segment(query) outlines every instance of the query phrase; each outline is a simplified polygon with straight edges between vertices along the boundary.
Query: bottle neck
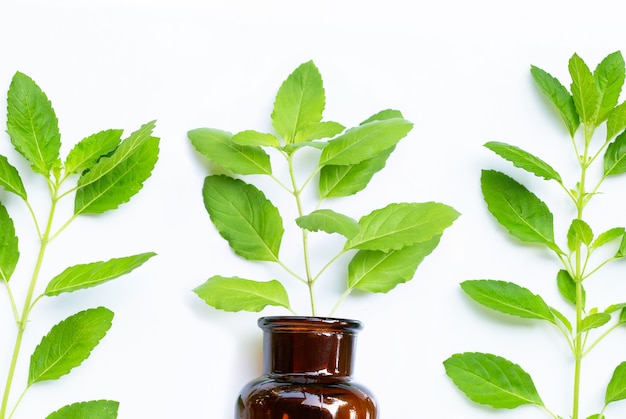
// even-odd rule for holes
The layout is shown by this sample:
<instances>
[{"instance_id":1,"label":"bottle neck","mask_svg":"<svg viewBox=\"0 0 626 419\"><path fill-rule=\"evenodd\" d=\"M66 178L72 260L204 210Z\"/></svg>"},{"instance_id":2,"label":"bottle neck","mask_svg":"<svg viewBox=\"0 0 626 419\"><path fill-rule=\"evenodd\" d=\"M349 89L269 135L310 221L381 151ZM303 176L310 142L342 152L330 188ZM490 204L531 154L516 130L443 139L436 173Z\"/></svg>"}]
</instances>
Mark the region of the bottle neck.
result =
<instances>
[{"instance_id":1,"label":"bottle neck","mask_svg":"<svg viewBox=\"0 0 626 419\"><path fill-rule=\"evenodd\" d=\"M276 377L282 377L286 379L310 381L345 381L351 378L353 367L353 359L356 343L356 335L362 326L360 322L349 320L329 318L305 317L266 317L259 320L259 326L264 330L264 354L265 374Z\"/></svg>"}]
</instances>

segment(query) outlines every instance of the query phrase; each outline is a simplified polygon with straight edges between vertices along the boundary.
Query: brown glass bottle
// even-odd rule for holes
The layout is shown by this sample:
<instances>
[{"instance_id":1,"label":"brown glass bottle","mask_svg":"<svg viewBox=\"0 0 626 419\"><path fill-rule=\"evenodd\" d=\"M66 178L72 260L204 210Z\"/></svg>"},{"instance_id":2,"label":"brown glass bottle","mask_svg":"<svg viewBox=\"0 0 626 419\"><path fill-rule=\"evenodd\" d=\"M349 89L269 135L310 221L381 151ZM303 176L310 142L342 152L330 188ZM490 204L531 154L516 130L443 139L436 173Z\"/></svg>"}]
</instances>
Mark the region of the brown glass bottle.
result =
<instances>
[{"instance_id":1,"label":"brown glass bottle","mask_svg":"<svg viewBox=\"0 0 626 419\"><path fill-rule=\"evenodd\" d=\"M362 327L359 321L331 318L309 317L266 317L259 319L258 323L264 333L264 375L246 385L237 401L235 419L377 419L376 402L367 389L351 381L356 335Z\"/></svg>"}]
</instances>

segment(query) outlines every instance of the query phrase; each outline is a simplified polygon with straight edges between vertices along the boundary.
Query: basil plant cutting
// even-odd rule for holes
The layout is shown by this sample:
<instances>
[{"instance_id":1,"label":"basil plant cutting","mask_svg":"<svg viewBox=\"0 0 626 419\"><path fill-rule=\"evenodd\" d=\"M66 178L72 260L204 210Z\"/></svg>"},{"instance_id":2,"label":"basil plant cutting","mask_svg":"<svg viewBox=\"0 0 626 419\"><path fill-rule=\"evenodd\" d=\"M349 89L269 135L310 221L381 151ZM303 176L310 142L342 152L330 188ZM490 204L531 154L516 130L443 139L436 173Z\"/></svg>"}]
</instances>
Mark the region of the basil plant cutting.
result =
<instances>
[{"instance_id":1,"label":"basil plant cutting","mask_svg":"<svg viewBox=\"0 0 626 419\"><path fill-rule=\"evenodd\" d=\"M189 131L188 136L196 150L220 168L221 174L210 174L204 181L202 192L206 209L214 226L236 254L246 260L268 262L279 266L287 279L299 282L306 293L311 316L318 313L315 286L328 268L345 255L351 255L346 274L341 277L345 289L329 314L354 290L383 293L412 278L420 262L435 249L443 232L458 216L457 210L440 203L393 203L356 219L337 211L338 201L365 189L373 176L383 168L398 142L410 132L413 126L398 110L382 110L349 130L338 122L323 120L325 92L321 75L313 61L299 65L281 85L276 95L271 118L274 133L246 130L234 134L220 129L202 128ZM260 311L269 305L282 307L295 314L283 279L270 278L252 279L235 276L214 275L193 291L208 304L224 311ZM285 246L301 254L301 263L283 259L281 251ZM319 266L314 266L318 254L329 253L327 249L337 249ZM310 240L313 234L325 234L336 247L324 240ZM276 205L267 197L290 196L281 201L289 204ZM257 185L243 180L244 176L255 180ZM285 237L294 238L292 243L285 243Z\"/></svg>"},{"instance_id":2,"label":"basil plant cutting","mask_svg":"<svg viewBox=\"0 0 626 419\"><path fill-rule=\"evenodd\" d=\"M489 211L510 234L520 241L537 245L553 255L560 265L551 276L563 299L553 304L526 288L511 282L496 280L469 280L461 284L463 290L476 302L494 311L552 325L571 352L573 371L564 380L561 390L571 389L572 401L571 413L560 415L552 411L540 395L530 375L517 364L494 354L472 352L456 354L444 361L446 371L457 387L475 402L498 408L515 408L522 405L535 405L552 418L604 419L607 406L626 398L626 361L616 366L612 374L607 370L607 382L594 385L604 396L603 404L594 412L581 413L582 366L589 353L611 333L619 328L623 331L626 320L626 303L617 296L614 304L598 307L588 302L595 300L586 291L588 283L606 271L606 266L626 257L626 236L624 227L594 229L584 210L593 201L601 202L604 182L609 178L619 177L626 172L626 102L618 103L625 77L625 64L620 52L615 52L603 59L592 72L584 61L576 54L571 57L568 68L572 79L569 90L557 79L538 67L531 66L532 78L559 113L571 142L573 159L578 166L576 182L568 186L560 174L547 162L518 147L500 142L488 142L486 147L518 168L549 182L562 192L563 200L571 203L571 210L562 214L566 233L562 241L555 240L553 213L542 200L519 182L499 171L483 170L481 180L482 192ZM623 354L623 347L616 347L615 351Z\"/></svg>"},{"instance_id":3,"label":"basil plant cutting","mask_svg":"<svg viewBox=\"0 0 626 419\"><path fill-rule=\"evenodd\" d=\"M4 203L0 203L0 277L8 296L3 314L10 316L17 326L12 353L7 354L7 374L0 407L0 419L12 418L28 389L39 383L60 378L83 363L112 326L113 312L105 307L88 308L68 317L53 326L31 353L28 371L18 371L18 360L24 351L23 339L38 301L98 285L130 272L155 255L150 252L71 266L51 278L43 278L45 255L55 239L80 217L107 212L126 202L141 189L144 182L150 175L157 160L159 139L151 135L155 123L150 121L122 141L122 130L105 130L82 139L61 159L61 138L56 115L46 95L29 76L18 72L13 77L8 93L7 131L18 158L25 164L12 165L7 157L0 155L0 184L7 193L0 196ZM118 402L111 400L80 401L63 407L48 415L46 419L77 418L117 418ZM6 208L19 208L19 203L5 206L11 198L22 202L26 219L31 218L39 246L22 256L14 224ZM18 264L24 257L31 258L33 268L29 278L13 277L22 276ZM26 386L18 393L12 393L15 373L27 375ZM44 185L49 199L39 199L37 188ZM73 208L59 204L71 198L75 199ZM10 341L9 328L5 327L2 340ZM40 280L48 280L45 289L40 288ZM33 191L38 198L31 201L29 197ZM15 292L21 286L24 292ZM17 296L24 294L21 302ZM65 254L71 256L69 249Z\"/></svg>"}]
</instances>

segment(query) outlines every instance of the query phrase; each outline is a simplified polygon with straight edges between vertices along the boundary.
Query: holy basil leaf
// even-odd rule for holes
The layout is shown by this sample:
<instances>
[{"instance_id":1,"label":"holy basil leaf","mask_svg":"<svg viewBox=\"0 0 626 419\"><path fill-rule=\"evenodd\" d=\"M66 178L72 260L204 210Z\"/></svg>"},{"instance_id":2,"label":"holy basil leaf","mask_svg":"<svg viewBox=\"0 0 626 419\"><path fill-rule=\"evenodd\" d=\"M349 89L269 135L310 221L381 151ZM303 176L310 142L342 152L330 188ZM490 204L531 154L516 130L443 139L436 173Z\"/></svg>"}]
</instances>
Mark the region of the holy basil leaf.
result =
<instances>
[{"instance_id":1,"label":"holy basil leaf","mask_svg":"<svg viewBox=\"0 0 626 419\"><path fill-rule=\"evenodd\" d=\"M4 206L0 202L0 281L8 282L12 275L19 259L18 239L15 233L15 230L13 222Z\"/></svg>"},{"instance_id":2,"label":"holy basil leaf","mask_svg":"<svg viewBox=\"0 0 626 419\"><path fill-rule=\"evenodd\" d=\"M33 170L38 173L48 176L52 169L60 165L59 154L61 143L57 118L51 104L46 95L32 79L23 73L17 72L13 78L8 92L7 123L7 131L16 150L30 162Z\"/></svg>"},{"instance_id":3,"label":"holy basil leaf","mask_svg":"<svg viewBox=\"0 0 626 419\"><path fill-rule=\"evenodd\" d=\"M606 120L609 114L617 104L625 78L625 63L621 54L618 50L604 58L598 65L593 75L599 93L600 101L595 126Z\"/></svg>"},{"instance_id":4,"label":"holy basil leaf","mask_svg":"<svg viewBox=\"0 0 626 419\"><path fill-rule=\"evenodd\" d=\"M404 118L401 112L397 110L391 109L386 109L381 111L380 111L359 124L359 125L363 125L373 121L384 120L398 118Z\"/></svg>"},{"instance_id":5,"label":"holy basil leaf","mask_svg":"<svg viewBox=\"0 0 626 419\"><path fill-rule=\"evenodd\" d=\"M490 405L495 408L515 408L519 406L528 404L543 406L542 401L529 374L524 371L520 366L498 356L484 353L462 353L453 355L444 362L446 373L460 390L466 394L468 398L477 403Z\"/></svg>"},{"instance_id":6,"label":"holy basil leaf","mask_svg":"<svg viewBox=\"0 0 626 419\"><path fill-rule=\"evenodd\" d=\"M110 400L93 400L95 401L80 402L65 406L47 416L46 419L116 419L118 414L119 402Z\"/></svg>"},{"instance_id":7,"label":"holy basil leaf","mask_svg":"<svg viewBox=\"0 0 626 419\"><path fill-rule=\"evenodd\" d=\"M112 129L99 132L83 139L75 145L69 153L65 161L64 167L68 174L75 173L79 173L85 170L89 169L95 165L100 158L112 152L120 143L123 130L116 130Z\"/></svg>"},{"instance_id":8,"label":"holy basil leaf","mask_svg":"<svg viewBox=\"0 0 626 419\"><path fill-rule=\"evenodd\" d=\"M605 419L605 416L600 414L595 414L590 416L586 419Z\"/></svg>"},{"instance_id":9,"label":"holy basil leaf","mask_svg":"<svg viewBox=\"0 0 626 419\"><path fill-rule=\"evenodd\" d=\"M273 111L271 116L274 128L278 134L284 138L287 144L295 142L297 133L308 125L322 121L322 114L325 107L325 96L321 74L313 62L309 61L296 68L281 85L276 96Z\"/></svg>"},{"instance_id":10,"label":"holy basil leaf","mask_svg":"<svg viewBox=\"0 0 626 419\"><path fill-rule=\"evenodd\" d=\"M197 295L209 305L218 309L231 312L242 311L258 312L269 305L290 308L287 292L279 281L275 280L264 282L255 281L236 277L213 276L204 283L193 290Z\"/></svg>"},{"instance_id":11,"label":"holy basil leaf","mask_svg":"<svg viewBox=\"0 0 626 419\"><path fill-rule=\"evenodd\" d=\"M388 252L365 250L358 251L349 263L348 270L348 288L378 293L386 293L398 285L409 281L413 278L418 267L422 260L432 252L438 244L441 236L438 235L426 241L405 247L399 250L393 250Z\"/></svg>"},{"instance_id":12,"label":"holy basil leaf","mask_svg":"<svg viewBox=\"0 0 626 419\"><path fill-rule=\"evenodd\" d=\"M363 161L354 165L326 165L321 168L319 179L319 187L320 195L323 199L331 197L339 197L352 195L364 189L376 173L384 168L388 158L395 148L394 146L383 151L374 157Z\"/></svg>"},{"instance_id":13,"label":"holy basil leaf","mask_svg":"<svg viewBox=\"0 0 626 419\"><path fill-rule=\"evenodd\" d=\"M372 158L378 155L385 150L397 144L400 140L406 136L413 126L411 122L401 118L394 118L383 120L374 120L366 124L349 129L341 135L328 142L327 146L323 150L319 162L320 167L327 165L353 165Z\"/></svg>"},{"instance_id":14,"label":"holy basil leaf","mask_svg":"<svg viewBox=\"0 0 626 419\"><path fill-rule=\"evenodd\" d=\"M128 202L142 187L145 180L150 176L158 158L159 146L159 139L150 135L155 125L154 121L144 125L122 142L116 150L109 156L101 158L90 170L83 173L78 182L78 189L76 193L74 209L74 214L100 213L117 208L121 204Z\"/></svg>"},{"instance_id":15,"label":"holy basil leaf","mask_svg":"<svg viewBox=\"0 0 626 419\"><path fill-rule=\"evenodd\" d=\"M513 236L525 242L542 243L554 247L553 216L548 207L526 188L505 174L492 170L483 170L481 178L482 191L489 210L500 224L504 226Z\"/></svg>"},{"instance_id":16,"label":"holy basil leaf","mask_svg":"<svg viewBox=\"0 0 626 419\"><path fill-rule=\"evenodd\" d=\"M626 130L619 135L615 139L607 148L604 157L604 175L607 176L621 174L626 172Z\"/></svg>"},{"instance_id":17,"label":"holy basil leaf","mask_svg":"<svg viewBox=\"0 0 626 419\"><path fill-rule=\"evenodd\" d=\"M566 300L576 306L576 283L567 270L560 270L557 275L557 285L558 289L561 294ZM586 294L584 288L582 290L582 304L584 307Z\"/></svg>"},{"instance_id":18,"label":"holy basil leaf","mask_svg":"<svg viewBox=\"0 0 626 419\"><path fill-rule=\"evenodd\" d=\"M450 226L460 214L454 209L444 204L432 202L424 203L395 203L374 211L359 220L360 232L346 243L345 249L379 250L385 252L399 249L420 242L426 241L437 235L442 234L445 229Z\"/></svg>"},{"instance_id":19,"label":"holy basil leaf","mask_svg":"<svg viewBox=\"0 0 626 419\"><path fill-rule=\"evenodd\" d=\"M355 236L358 232L360 228L358 222L350 217L328 209L321 209L304 216L296 218L296 222L298 226L309 231L323 231L327 233L338 233L349 239Z\"/></svg>"},{"instance_id":20,"label":"holy basil leaf","mask_svg":"<svg viewBox=\"0 0 626 419\"><path fill-rule=\"evenodd\" d=\"M111 259L107 261L76 265L68 268L51 280L47 286L44 295L49 296L54 296L66 292L70 292L91 287L96 286L126 274L132 271L143 264L156 254L149 252L126 257Z\"/></svg>"},{"instance_id":21,"label":"holy basil leaf","mask_svg":"<svg viewBox=\"0 0 626 419\"><path fill-rule=\"evenodd\" d=\"M597 113L600 105L600 99L597 85L589 68L583 60L575 53L570 59L568 66L569 71L572 78L571 89L572 95L577 112L582 122L591 125L595 125Z\"/></svg>"},{"instance_id":22,"label":"holy basil leaf","mask_svg":"<svg viewBox=\"0 0 626 419\"><path fill-rule=\"evenodd\" d=\"M598 236L591 245L591 248L595 249L600 247L610 242L623 237L625 230L623 227L616 227L608 230L598 235Z\"/></svg>"},{"instance_id":23,"label":"holy basil leaf","mask_svg":"<svg viewBox=\"0 0 626 419\"><path fill-rule=\"evenodd\" d=\"M269 156L260 146L245 146L237 144L232 140L233 136L231 133L221 130L205 128L198 128L188 132L188 137L194 147L198 152L218 165L238 174L246 175L251 174L271 174L271 164Z\"/></svg>"},{"instance_id":24,"label":"holy basil leaf","mask_svg":"<svg viewBox=\"0 0 626 419\"><path fill-rule=\"evenodd\" d=\"M278 210L265 196L261 191L254 186L241 180L222 175L212 175L205 179L203 190L204 204L214 225L236 254L250 260L278 261L279 251L284 230L283 222Z\"/></svg>"},{"instance_id":25,"label":"holy basil leaf","mask_svg":"<svg viewBox=\"0 0 626 419\"><path fill-rule=\"evenodd\" d=\"M611 318L610 314L606 313L594 313L582 319L580 327L578 333L586 332L592 329L600 327L609 322Z\"/></svg>"},{"instance_id":26,"label":"holy basil leaf","mask_svg":"<svg viewBox=\"0 0 626 419\"><path fill-rule=\"evenodd\" d=\"M605 403L608 404L617 401L621 400L626 399L626 362L622 362L621 364L617 366L607 387L605 395Z\"/></svg>"},{"instance_id":27,"label":"holy basil leaf","mask_svg":"<svg viewBox=\"0 0 626 419\"><path fill-rule=\"evenodd\" d=\"M40 343L35 349L31 357L28 381L28 385L41 381L57 379L62 376L69 373L72 369L82 364L89 356L91 352L105 335L112 325L113 312L103 307L99 307L80 312L67 318L54 326L47 335L43 337Z\"/></svg>"},{"instance_id":28,"label":"holy basil leaf","mask_svg":"<svg viewBox=\"0 0 626 419\"><path fill-rule=\"evenodd\" d=\"M607 142L618 134L626 129L626 102L623 102L614 108L608 116L606 126L607 132L606 137Z\"/></svg>"},{"instance_id":29,"label":"holy basil leaf","mask_svg":"<svg viewBox=\"0 0 626 419\"><path fill-rule=\"evenodd\" d=\"M523 150L518 147L499 142L488 142L484 146L499 155L506 160L510 161L514 165L546 180L555 180L560 183L562 180L560 175L549 165L542 160Z\"/></svg>"},{"instance_id":30,"label":"holy basil leaf","mask_svg":"<svg viewBox=\"0 0 626 419\"><path fill-rule=\"evenodd\" d=\"M311 123L301 128L297 133L295 139L295 143L309 142L315 140L326 138L331 138L339 134L345 130L344 126L338 123L330 121L324 121L322 122Z\"/></svg>"},{"instance_id":31,"label":"holy basil leaf","mask_svg":"<svg viewBox=\"0 0 626 419\"><path fill-rule=\"evenodd\" d=\"M6 157L0 155L0 185L7 191L15 194L19 196L24 200L27 200L27 194L19 173L16 168L9 163Z\"/></svg>"},{"instance_id":32,"label":"holy basil leaf","mask_svg":"<svg viewBox=\"0 0 626 419\"><path fill-rule=\"evenodd\" d=\"M568 247L571 252L575 251L578 247L578 243L582 243L586 246L590 245L593 239L593 233L591 228L584 220L578 219L574 219L571 224L567 234Z\"/></svg>"},{"instance_id":33,"label":"holy basil leaf","mask_svg":"<svg viewBox=\"0 0 626 419\"><path fill-rule=\"evenodd\" d=\"M572 96L566 88L555 78L543 70L535 66L531 66L531 74L535 82L543 93L552 103L557 109L568 130L571 137L573 137L580 123L578 114Z\"/></svg>"},{"instance_id":34,"label":"holy basil leaf","mask_svg":"<svg viewBox=\"0 0 626 419\"><path fill-rule=\"evenodd\" d=\"M626 234L624 235L623 235L618 249L614 257L617 258L621 258L626 256Z\"/></svg>"},{"instance_id":35,"label":"holy basil leaf","mask_svg":"<svg viewBox=\"0 0 626 419\"><path fill-rule=\"evenodd\" d=\"M573 331L572 326L570 322L565 315L564 315L559 311L553 307L550 307L550 309L554 315L556 319L558 319L566 328L570 333Z\"/></svg>"},{"instance_id":36,"label":"holy basil leaf","mask_svg":"<svg viewBox=\"0 0 626 419\"><path fill-rule=\"evenodd\" d=\"M544 320L554 323L555 321L553 313L549 307L540 296L533 293L527 289L513 283L509 282L493 280L469 280L461 283L461 287L472 299L484 306L503 313L524 318Z\"/></svg>"},{"instance_id":37,"label":"holy basil leaf","mask_svg":"<svg viewBox=\"0 0 626 419\"><path fill-rule=\"evenodd\" d=\"M273 146L277 147L281 145L278 140L274 135L265 133L261 133L257 131L251 130L246 130L236 134L231 138L233 143L242 146L250 146L254 147L259 146Z\"/></svg>"}]
</instances>

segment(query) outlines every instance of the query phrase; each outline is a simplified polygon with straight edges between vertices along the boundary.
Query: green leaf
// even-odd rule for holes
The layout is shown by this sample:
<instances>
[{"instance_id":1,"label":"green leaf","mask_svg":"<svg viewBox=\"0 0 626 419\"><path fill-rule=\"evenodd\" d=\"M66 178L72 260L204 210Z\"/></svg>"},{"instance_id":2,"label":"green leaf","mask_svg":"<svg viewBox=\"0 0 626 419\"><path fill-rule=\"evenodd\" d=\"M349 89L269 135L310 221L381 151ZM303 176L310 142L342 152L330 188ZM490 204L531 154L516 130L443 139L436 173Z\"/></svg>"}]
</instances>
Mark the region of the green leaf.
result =
<instances>
[{"instance_id":1,"label":"green leaf","mask_svg":"<svg viewBox=\"0 0 626 419\"><path fill-rule=\"evenodd\" d=\"M104 262L96 262L85 264L76 265L68 268L51 280L47 286L44 294L47 296L54 296L66 292L70 292L91 287L96 286L126 274L140 266L156 254L149 252L121 258L114 258Z\"/></svg>"},{"instance_id":2,"label":"green leaf","mask_svg":"<svg viewBox=\"0 0 626 419\"><path fill-rule=\"evenodd\" d=\"M626 399L626 362L623 362L617 366L609 383L606 390L605 399L606 404L621 400Z\"/></svg>"},{"instance_id":3,"label":"green leaf","mask_svg":"<svg viewBox=\"0 0 626 419\"><path fill-rule=\"evenodd\" d=\"M214 175L206 177L203 188L204 204L214 225L236 254L250 260L278 261L278 256L282 238L284 231L283 222L278 210L265 196L259 189L238 179L234 179L223 175Z\"/></svg>"},{"instance_id":4,"label":"green leaf","mask_svg":"<svg viewBox=\"0 0 626 419\"><path fill-rule=\"evenodd\" d=\"M495 408L515 408L522 405L531 405L544 406L542 401L529 374L524 371L520 366L498 356L482 353L463 353L453 355L444 362L446 373L460 390L465 393L468 398L477 403L489 405Z\"/></svg>"},{"instance_id":5,"label":"green leaf","mask_svg":"<svg viewBox=\"0 0 626 419\"><path fill-rule=\"evenodd\" d=\"M623 227L616 227L608 230L600 234L596 239L591 245L591 249L596 249L610 242L623 237L625 230Z\"/></svg>"},{"instance_id":6,"label":"green leaf","mask_svg":"<svg viewBox=\"0 0 626 419\"><path fill-rule=\"evenodd\" d=\"M531 66L531 74L535 82L543 93L552 103L557 109L569 132L571 137L573 137L578 128L580 121L572 96L566 88L555 78L543 70L535 66Z\"/></svg>"},{"instance_id":7,"label":"green leaf","mask_svg":"<svg viewBox=\"0 0 626 419\"><path fill-rule=\"evenodd\" d=\"M604 58L598 65L593 75L599 94L599 106L595 126L606 120L609 114L617 104L625 78L625 63L621 54L618 50Z\"/></svg>"},{"instance_id":8,"label":"green leaf","mask_svg":"<svg viewBox=\"0 0 626 419\"><path fill-rule=\"evenodd\" d=\"M16 266L19 259L18 239L16 235L13 222L4 206L0 202L0 280L8 283L9 280L14 272Z\"/></svg>"},{"instance_id":9,"label":"green leaf","mask_svg":"<svg viewBox=\"0 0 626 419\"><path fill-rule=\"evenodd\" d=\"M91 213L100 213L117 208L121 204L128 202L142 187L145 180L150 176L158 158L159 148L159 139L150 135L155 125L154 121L144 125L122 142L118 148L109 156L101 158L90 170L83 173L78 182L78 189L76 193L74 211L75 215Z\"/></svg>"},{"instance_id":10,"label":"green leaf","mask_svg":"<svg viewBox=\"0 0 626 419\"><path fill-rule=\"evenodd\" d=\"M380 111L359 124L359 125L363 125L373 121L377 121L398 118L404 118L401 112L397 110L391 109L386 109L381 111Z\"/></svg>"},{"instance_id":11,"label":"green leaf","mask_svg":"<svg viewBox=\"0 0 626 419\"><path fill-rule=\"evenodd\" d=\"M499 223L507 229L511 235L525 242L533 242L554 245L553 216L547 206L523 186L511 178L502 173L492 170L483 170L481 178L482 191L489 210Z\"/></svg>"},{"instance_id":12,"label":"green leaf","mask_svg":"<svg viewBox=\"0 0 626 419\"><path fill-rule=\"evenodd\" d=\"M564 298L568 301L574 305L576 305L576 283L567 270L560 270L557 275L557 286L559 291ZM584 307L586 296L584 288L583 287L582 294L583 299L582 303Z\"/></svg>"},{"instance_id":13,"label":"green leaf","mask_svg":"<svg viewBox=\"0 0 626 419\"><path fill-rule=\"evenodd\" d=\"M357 221L347 216L328 209L321 209L304 216L296 218L296 222L298 226L309 231L323 231L327 233L338 233L347 238L352 238L357 234L360 228Z\"/></svg>"},{"instance_id":14,"label":"green leaf","mask_svg":"<svg viewBox=\"0 0 626 419\"><path fill-rule=\"evenodd\" d=\"M388 158L395 148L394 146L380 153L375 157L363 161L354 165L343 165L339 166L333 165L326 165L321 168L319 179L319 185L320 195L323 199L331 197L339 197L352 195L365 189L375 174L384 168Z\"/></svg>"},{"instance_id":15,"label":"green leaf","mask_svg":"<svg viewBox=\"0 0 626 419\"><path fill-rule=\"evenodd\" d=\"M592 329L600 327L609 322L611 318L610 314L606 313L594 313L582 319L580 327L578 333L586 332Z\"/></svg>"},{"instance_id":16,"label":"green leaf","mask_svg":"<svg viewBox=\"0 0 626 419\"><path fill-rule=\"evenodd\" d=\"M593 233L591 227L584 221L580 219L574 219L571 224L567 234L568 244L569 250L573 252L578 248L578 242L582 243L586 246L590 245L593 239Z\"/></svg>"},{"instance_id":17,"label":"green leaf","mask_svg":"<svg viewBox=\"0 0 626 419\"><path fill-rule=\"evenodd\" d=\"M9 163L6 157L0 155L0 185L7 191L15 194L19 196L24 200L27 200L27 194L24 186L20 176L16 168Z\"/></svg>"},{"instance_id":18,"label":"green leaf","mask_svg":"<svg viewBox=\"0 0 626 419\"><path fill-rule=\"evenodd\" d=\"M272 114L271 116L274 128L278 134L284 138L287 144L295 142L297 133L310 124L320 122L325 105L325 96L321 74L313 62L309 61L296 68L281 85L277 93Z\"/></svg>"},{"instance_id":19,"label":"green leaf","mask_svg":"<svg viewBox=\"0 0 626 419\"><path fill-rule=\"evenodd\" d=\"M255 174L271 174L271 164L269 156L260 146L244 146L236 144L232 140L233 135L225 131L215 129L203 128L199 128L188 132L188 137L196 150L201 154L215 163L235 173L244 175Z\"/></svg>"},{"instance_id":20,"label":"green leaf","mask_svg":"<svg viewBox=\"0 0 626 419\"><path fill-rule=\"evenodd\" d=\"M605 313L610 314L619 310L626 308L626 303L619 303L617 304L613 304L607 307L604 311Z\"/></svg>"},{"instance_id":21,"label":"green leaf","mask_svg":"<svg viewBox=\"0 0 626 419\"><path fill-rule=\"evenodd\" d=\"M321 122L311 123L301 128L297 133L295 139L296 143L308 142L311 141L326 138L331 138L339 134L345 130L344 126L338 123L330 121Z\"/></svg>"},{"instance_id":22,"label":"green leaf","mask_svg":"<svg viewBox=\"0 0 626 419\"><path fill-rule=\"evenodd\" d=\"M572 331L572 326L569 320L559 311L553 307L549 307L554 315L567 329L571 334Z\"/></svg>"},{"instance_id":23,"label":"green leaf","mask_svg":"<svg viewBox=\"0 0 626 419\"><path fill-rule=\"evenodd\" d=\"M113 152L120 143L123 130L114 130L112 129L99 132L85 138L78 142L68 154L64 166L67 173L79 173L94 166L101 157Z\"/></svg>"},{"instance_id":24,"label":"green leaf","mask_svg":"<svg viewBox=\"0 0 626 419\"><path fill-rule=\"evenodd\" d=\"M116 419L118 414L119 402L110 400L93 400L95 401L80 402L65 406L47 416L46 419Z\"/></svg>"},{"instance_id":25,"label":"green leaf","mask_svg":"<svg viewBox=\"0 0 626 419\"><path fill-rule=\"evenodd\" d=\"M583 60L575 53L570 59L568 66L569 71L572 78L571 90L575 106L578 114L582 122L588 124L595 126L597 113L600 105L600 99L597 85L589 68Z\"/></svg>"},{"instance_id":26,"label":"green leaf","mask_svg":"<svg viewBox=\"0 0 626 419\"><path fill-rule=\"evenodd\" d=\"M262 133L252 130L246 130L236 134L231 138L232 142L238 145L243 146L250 146L254 147L259 146L272 146L277 147L281 145L278 140L273 134Z\"/></svg>"},{"instance_id":27,"label":"green leaf","mask_svg":"<svg viewBox=\"0 0 626 419\"><path fill-rule=\"evenodd\" d=\"M406 136L413 126L411 122L401 118L394 118L383 120L375 120L366 124L349 129L341 135L328 142L327 146L323 150L319 162L320 167L327 165L353 165L372 158L378 155L389 148L396 145L400 140Z\"/></svg>"},{"instance_id":28,"label":"green leaf","mask_svg":"<svg viewBox=\"0 0 626 419\"><path fill-rule=\"evenodd\" d=\"M398 284L408 282L413 278L418 267L422 260L432 252L438 244L441 236L437 235L426 241L407 246L399 250L393 250L388 252L365 250L358 251L352 259L348 267L348 288L378 293L385 293L396 287Z\"/></svg>"},{"instance_id":29,"label":"green leaf","mask_svg":"<svg viewBox=\"0 0 626 419\"><path fill-rule=\"evenodd\" d=\"M606 137L606 141L608 141L626 129L626 102L623 102L612 110L608 116L607 121L606 127L607 131Z\"/></svg>"},{"instance_id":30,"label":"green leaf","mask_svg":"<svg viewBox=\"0 0 626 419\"><path fill-rule=\"evenodd\" d=\"M424 203L395 203L374 211L359 220L360 232L346 243L345 249L379 250L385 252L397 250L409 245L426 241L437 235L442 234L445 229L450 226L459 215L455 209L444 204L432 202Z\"/></svg>"},{"instance_id":31,"label":"green leaf","mask_svg":"<svg viewBox=\"0 0 626 419\"><path fill-rule=\"evenodd\" d=\"M209 305L218 309L231 312L239 311L243 310L253 312L258 312L269 305L290 308L287 292L279 281L275 280L264 282L255 281L236 277L231 277L213 276L204 283L193 290L197 295Z\"/></svg>"},{"instance_id":32,"label":"green leaf","mask_svg":"<svg viewBox=\"0 0 626 419\"><path fill-rule=\"evenodd\" d=\"M42 338L41 342L35 349L31 357L28 382L29 386L37 382L57 379L68 373L88 358L91 352L105 335L112 325L113 312L103 307L99 307L79 312L71 316L54 326L47 335Z\"/></svg>"},{"instance_id":33,"label":"green leaf","mask_svg":"<svg viewBox=\"0 0 626 419\"><path fill-rule=\"evenodd\" d=\"M617 258L621 258L626 256L626 234L624 235L623 235L618 249L614 257Z\"/></svg>"},{"instance_id":34,"label":"green leaf","mask_svg":"<svg viewBox=\"0 0 626 419\"><path fill-rule=\"evenodd\" d=\"M605 416L604 416L600 414L595 414L590 416L586 419L605 419Z\"/></svg>"},{"instance_id":35,"label":"green leaf","mask_svg":"<svg viewBox=\"0 0 626 419\"><path fill-rule=\"evenodd\" d=\"M621 174L626 172L626 131L624 131L608 146L604 156L604 175L607 176Z\"/></svg>"},{"instance_id":36,"label":"green leaf","mask_svg":"<svg viewBox=\"0 0 626 419\"><path fill-rule=\"evenodd\" d=\"M554 323L555 321L554 316L550 308L541 297L533 293L527 289L513 283L509 282L493 280L469 280L461 283L462 289L474 300L484 306L503 313L524 318L544 320Z\"/></svg>"},{"instance_id":37,"label":"green leaf","mask_svg":"<svg viewBox=\"0 0 626 419\"><path fill-rule=\"evenodd\" d=\"M59 153L61 144L57 118L51 104L46 95L32 79L23 73L17 72L12 79L8 94L7 131L16 150L30 162L32 169L36 172L47 176L53 168L59 166Z\"/></svg>"},{"instance_id":38,"label":"green leaf","mask_svg":"<svg viewBox=\"0 0 626 419\"><path fill-rule=\"evenodd\" d=\"M499 155L506 160L510 161L515 166L547 180L555 180L560 183L562 182L561 176L549 165L542 160L523 150L518 147L499 142L487 142L484 146Z\"/></svg>"}]
</instances>

